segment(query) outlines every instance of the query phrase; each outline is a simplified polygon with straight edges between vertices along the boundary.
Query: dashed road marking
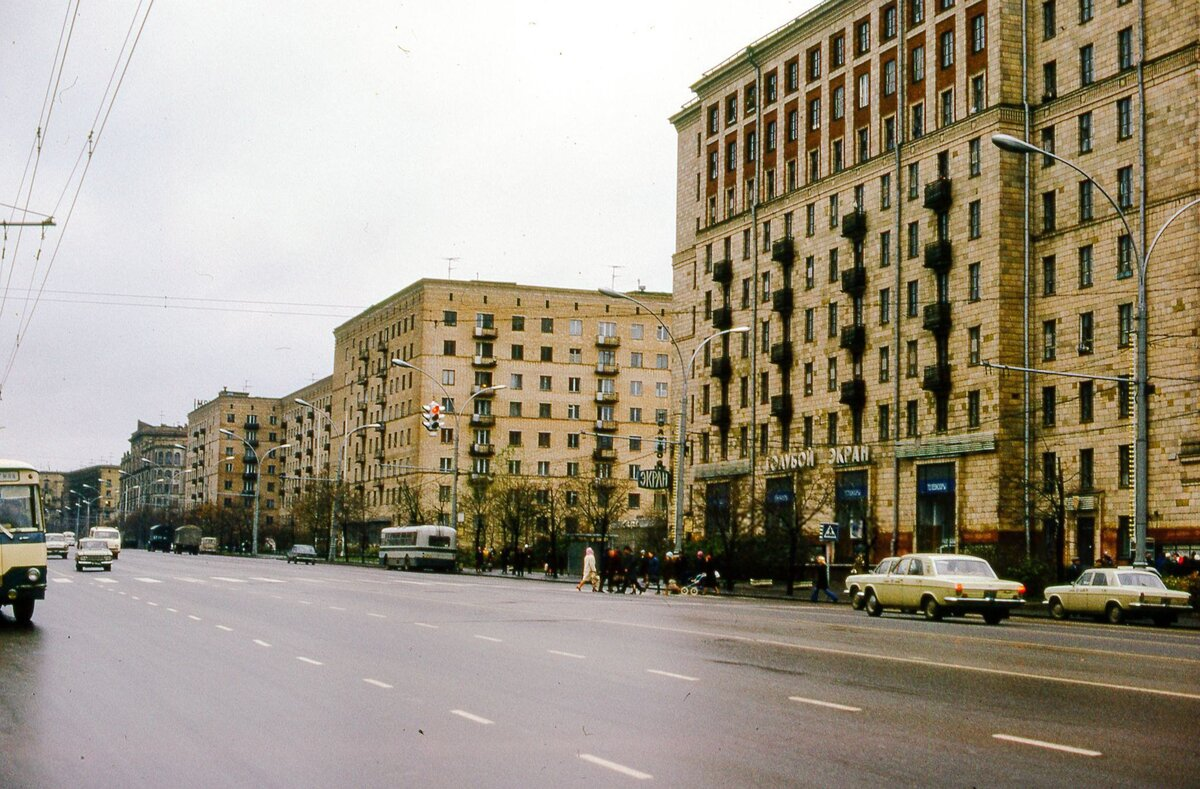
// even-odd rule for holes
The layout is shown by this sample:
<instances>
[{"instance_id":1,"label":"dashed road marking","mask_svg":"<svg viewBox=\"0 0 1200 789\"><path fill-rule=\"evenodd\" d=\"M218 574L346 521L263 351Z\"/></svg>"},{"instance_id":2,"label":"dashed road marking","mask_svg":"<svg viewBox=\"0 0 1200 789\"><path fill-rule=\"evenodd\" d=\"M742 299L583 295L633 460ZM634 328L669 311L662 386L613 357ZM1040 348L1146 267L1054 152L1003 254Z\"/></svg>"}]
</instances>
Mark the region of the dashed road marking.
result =
<instances>
[{"instance_id":1,"label":"dashed road marking","mask_svg":"<svg viewBox=\"0 0 1200 789\"><path fill-rule=\"evenodd\" d=\"M335 606L330 605L329 607L328 605L328 610L338 611L343 612L347 610L347 609L343 607Z\"/></svg>"},{"instance_id":2,"label":"dashed road marking","mask_svg":"<svg viewBox=\"0 0 1200 789\"><path fill-rule=\"evenodd\" d=\"M861 712L862 708L813 699L795 696L790 696L789 700L801 703L849 712Z\"/></svg>"},{"instance_id":3,"label":"dashed road marking","mask_svg":"<svg viewBox=\"0 0 1200 789\"><path fill-rule=\"evenodd\" d=\"M502 639L497 638L483 635L476 634L474 637L477 639L498 643L502 643Z\"/></svg>"},{"instance_id":4,"label":"dashed road marking","mask_svg":"<svg viewBox=\"0 0 1200 789\"><path fill-rule=\"evenodd\" d=\"M671 672L661 671L662 670L647 669L647 673L653 674L666 677L688 681L699 681L699 678Z\"/></svg>"},{"instance_id":5,"label":"dashed road marking","mask_svg":"<svg viewBox=\"0 0 1200 789\"><path fill-rule=\"evenodd\" d=\"M213 580L223 581L228 583L241 584L248 583L245 579L236 578L219 576L211 576L210 578Z\"/></svg>"},{"instance_id":6,"label":"dashed road marking","mask_svg":"<svg viewBox=\"0 0 1200 789\"><path fill-rule=\"evenodd\" d=\"M221 625L216 625L215 627L220 630L227 632L231 632L234 630L233 629L227 626Z\"/></svg>"},{"instance_id":7,"label":"dashed road marking","mask_svg":"<svg viewBox=\"0 0 1200 789\"><path fill-rule=\"evenodd\" d=\"M1004 741L1079 755L1091 757L1097 757L1102 756L1102 752L1077 747L1003 734L992 734L993 738Z\"/></svg>"},{"instance_id":8,"label":"dashed road marking","mask_svg":"<svg viewBox=\"0 0 1200 789\"><path fill-rule=\"evenodd\" d=\"M490 725L494 723L493 721L462 710L451 710L450 713L474 722L485 725Z\"/></svg>"},{"instance_id":9,"label":"dashed road marking","mask_svg":"<svg viewBox=\"0 0 1200 789\"><path fill-rule=\"evenodd\" d=\"M367 616L377 618L384 619L388 618L385 615L381 614L368 612Z\"/></svg>"},{"instance_id":10,"label":"dashed road marking","mask_svg":"<svg viewBox=\"0 0 1200 789\"><path fill-rule=\"evenodd\" d=\"M309 658L302 656L298 656L295 658L299 661L312 665L320 666L324 665L323 663L314 659Z\"/></svg>"},{"instance_id":11,"label":"dashed road marking","mask_svg":"<svg viewBox=\"0 0 1200 789\"><path fill-rule=\"evenodd\" d=\"M313 605L312 601L300 600L299 599L298 603L302 605Z\"/></svg>"},{"instance_id":12,"label":"dashed road marking","mask_svg":"<svg viewBox=\"0 0 1200 789\"><path fill-rule=\"evenodd\" d=\"M188 618L195 621L202 621L202 620L199 616L188 614Z\"/></svg>"},{"instance_id":13,"label":"dashed road marking","mask_svg":"<svg viewBox=\"0 0 1200 789\"><path fill-rule=\"evenodd\" d=\"M143 583L150 584L158 584L163 582L161 580L149 577L135 577L133 580Z\"/></svg>"},{"instance_id":14,"label":"dashed road marking","mask_svg":"<svg viewBox=\"0 0 1200 789\"><path fill-rule=\"evenodd\" d=\"M72 579L66 578L60 578L55 577L50 580L57 583L73 583Z\"/></svg>"},{"instance_id":15,"label":"dashed road marking","mask_svg":"<svg viewBox=\"0 0 1200 789\"><path fill-rule=\"evenodd\" d=\"M577 659L585 659L585 655L578 654L562 651L550 649L549 648L548 653L564 657L572 658Z\"/></svg>"},{"instance_id":16,"label":"dashed road marking","mask_svg":"<svg viewBox=\"0 0 1200 789\"><path fill-rule=\"evenodd\" d=\"M621 764L589 754L580 754L578 758L591 763L639 780L649 780L654 776Z\"/></svg>"},{"instance_id":17,"label":"dashed road marking","mask_svg":"<svg viewBox=\"0 0 1200 789\"><path fill-rule=\"evenodd\" d=\"M120 582L114 579L106 578L97 578L95 583L108 584L116 584Z\"/></svg>"},{"instance_id":18,"label":"dashed road marking","mask_svg":"<svg viewBox=\"0 0 1200 789\"><path fill-rule=\"evenodd\" d=\"M269 648L271 647L271 644L262 640L258 639L253 639L253 643L262 647Z\"/></svg>"},{"instance_id":19,"label":"dashed road marking","mask_svg":"<svg viewBox=\"0 0 1200 789\"><path fill-rule=\"evenodd\" d=\"M362 682L384 689L391 689L394 687L392 685L385 683L381 681L369 678L364 678Z\"/></svg>"},{"instance_id":20,"label":"dashed road marking","mask_svg":"<svg viewBox=\"0 0 1200 789\"><path fill-rule=\"evenodd\" d=\"M264 577L249 577L249 581L250 580L258 581L266 583L273 583L278 584L287 583L283 580L274 578Z\"/></svg>"},{"instance_id":21,"label":"dashed road marking","mask_svg":"<svg viewBox=\"0 0 1200 789\"><path fill-rule=\"evenodd\" d=\"M420 627L428 629L438 629L439 626L427 623L421 622L413 622L414 626Z\"/></svg>"},{"instance_id":22,"label":"dashed road marking","mask_svg":"<svg viewBox=\"0 0 1200 789\"><path fill-rule=\"evenodd\" d=\"M179 613L178 609L173 608L171 607L167 607L166 610L173 613Z\"/></svg>"},{"instance_id":23,"label":"dashed road marking","mask_svg":"<svg viewBox=\"0 0 1200 789\"><path fill-rule=\"evenodd\" d=\"M158 607L159 604L151 601L147 601L147 605L150 606L154 607Z\"/></svg>"}]
</instances>

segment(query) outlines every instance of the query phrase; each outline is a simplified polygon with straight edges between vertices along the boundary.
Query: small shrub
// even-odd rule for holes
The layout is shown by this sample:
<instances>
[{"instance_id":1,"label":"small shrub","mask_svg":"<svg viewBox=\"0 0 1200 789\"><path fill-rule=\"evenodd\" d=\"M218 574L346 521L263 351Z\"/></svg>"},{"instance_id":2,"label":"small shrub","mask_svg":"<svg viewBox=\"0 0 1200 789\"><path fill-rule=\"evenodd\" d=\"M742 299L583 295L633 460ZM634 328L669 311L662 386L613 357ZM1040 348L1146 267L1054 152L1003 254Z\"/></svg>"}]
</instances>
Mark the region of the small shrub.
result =
<instances>
[{"instance_id":1,"label":"small shrub","mask_svg":"<svg viewBox=\"0 0 1200 789\"><path fill-rule=\"evenodd\" d=\"M1200 572L1193 572L1187 576L1168 576L1163 578L1164 583L1168 588L1189 593L1191 597L1190 602L1194 610L1200 611Z\"/></svg>"}]
</instances>

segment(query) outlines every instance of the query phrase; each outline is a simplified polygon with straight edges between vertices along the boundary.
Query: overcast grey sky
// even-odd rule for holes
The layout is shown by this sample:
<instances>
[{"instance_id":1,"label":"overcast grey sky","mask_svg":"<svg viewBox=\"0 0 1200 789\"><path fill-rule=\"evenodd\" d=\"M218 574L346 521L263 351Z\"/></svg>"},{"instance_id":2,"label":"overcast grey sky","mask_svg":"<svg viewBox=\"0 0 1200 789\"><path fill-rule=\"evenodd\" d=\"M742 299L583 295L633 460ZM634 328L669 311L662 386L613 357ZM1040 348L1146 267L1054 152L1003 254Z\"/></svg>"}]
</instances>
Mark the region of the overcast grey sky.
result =
<instances>
[{"instance_id":1,"label":"overcast grey sky","mask_svg":"<svg viewBox=\"0 0 1200 789\"><path fill-rule=\"evenodd\" d=\"M423 276L447 276L447 257L456 257L450 276L587 288L615 284L669 291L674 225L675 136L667 118L692 96L687 88L706 70L813 5L813 0L762 0L736 9L718 2L614 2L587 6L562 2L270 2L250 0L157 0L146 17L147 0L0 2L0 217L13 222L54 214L57 228L6 231L0 263L0 454L56 471L119 461L137 422L183 424L196 399L209 399L224 386L262 396L281 396L331 372L334 326ZM120 53L142 30L127 71ZM54 68L60 39L67 43L60 75Z\"/></svg>"}]
</instances>

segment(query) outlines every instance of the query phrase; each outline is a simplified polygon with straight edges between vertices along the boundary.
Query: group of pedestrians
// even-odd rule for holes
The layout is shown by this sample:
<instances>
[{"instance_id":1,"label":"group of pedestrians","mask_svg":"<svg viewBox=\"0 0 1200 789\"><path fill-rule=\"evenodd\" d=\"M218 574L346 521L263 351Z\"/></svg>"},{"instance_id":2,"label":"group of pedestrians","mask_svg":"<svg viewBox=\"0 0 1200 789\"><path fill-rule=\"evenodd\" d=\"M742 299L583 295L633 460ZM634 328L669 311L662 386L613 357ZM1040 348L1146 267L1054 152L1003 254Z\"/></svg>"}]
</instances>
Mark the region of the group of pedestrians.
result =
<instances>
[{"instance_id":1,"label":"group of pedestrians","mask_svg":"<svg viewBox=\"0 0 1200 789\"><path fill-rule=\"evenodd\" d=\"M712 555L699 550L693 568L682 553L667 552L661 561L653 550L640 550L636 554L628 544L621 551L611 547L602 557L598 557L592 547L586 547L582 575L576 587L580 592L585 585L590 585L595 592L643 594L653 586L655 594L679 592L682 586L695 584L706 593L719 594L718 575Z\"/></svg>"}]
</instances>

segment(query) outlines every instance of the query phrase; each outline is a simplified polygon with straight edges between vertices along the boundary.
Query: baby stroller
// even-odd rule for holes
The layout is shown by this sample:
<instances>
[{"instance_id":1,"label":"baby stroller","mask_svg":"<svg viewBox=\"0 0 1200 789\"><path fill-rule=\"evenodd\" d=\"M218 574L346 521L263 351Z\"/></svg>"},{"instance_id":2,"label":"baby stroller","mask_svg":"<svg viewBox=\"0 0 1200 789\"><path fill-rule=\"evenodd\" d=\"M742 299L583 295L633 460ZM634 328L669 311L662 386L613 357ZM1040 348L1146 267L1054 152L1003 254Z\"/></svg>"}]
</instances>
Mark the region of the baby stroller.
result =
<instances>
[{"instance_id":1,"label":"baby stroller","mask_svg":"<svg viewBox=\"0 0 1200 789\"><path fill-rule=\"evenodd\" d=\"M694 576L685 584L680 587L680 594L693 595L697 595L705 591L705 587L706 573L699 573ZM719 571L714 573L715 577L719 581L720 577Z\"/></svg>"}]
</instances>

